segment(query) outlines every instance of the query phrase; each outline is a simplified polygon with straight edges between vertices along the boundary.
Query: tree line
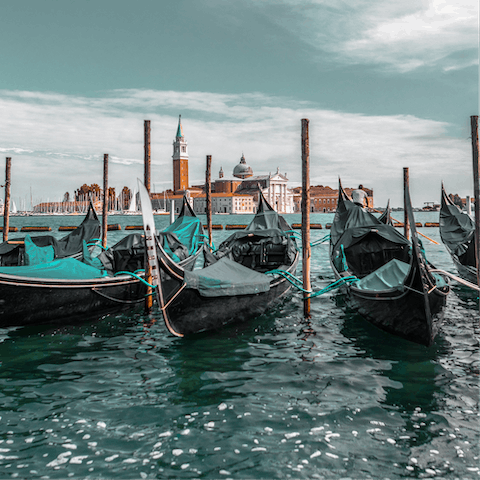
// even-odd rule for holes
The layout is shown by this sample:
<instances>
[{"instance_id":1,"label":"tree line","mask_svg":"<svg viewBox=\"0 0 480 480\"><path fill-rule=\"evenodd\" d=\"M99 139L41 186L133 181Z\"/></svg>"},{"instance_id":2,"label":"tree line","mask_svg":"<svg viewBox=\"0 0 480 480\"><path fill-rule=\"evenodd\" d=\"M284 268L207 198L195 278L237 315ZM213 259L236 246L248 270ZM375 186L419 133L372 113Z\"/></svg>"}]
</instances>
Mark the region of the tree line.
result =
<instances>
[{"instance_id":1,"label":"tree line","mask_svg":"<svg viewBox=\"0 0 480 480\"><path fill-rule=\"evenodd\" d=\"M124 209L128 209L133 195L131 190L126 186L124 186L117 198L115 189L113 186L108 188L107 206L108 210ZM74 191L74 196L73 201L79 202L92 200L92 202L97 202L103 200L103 194L102 190L98 184L95 183L90 185L84 184ZM64 195L64 202L70 202L70 193L66 192Z\"/></svg>"}]
</instances>

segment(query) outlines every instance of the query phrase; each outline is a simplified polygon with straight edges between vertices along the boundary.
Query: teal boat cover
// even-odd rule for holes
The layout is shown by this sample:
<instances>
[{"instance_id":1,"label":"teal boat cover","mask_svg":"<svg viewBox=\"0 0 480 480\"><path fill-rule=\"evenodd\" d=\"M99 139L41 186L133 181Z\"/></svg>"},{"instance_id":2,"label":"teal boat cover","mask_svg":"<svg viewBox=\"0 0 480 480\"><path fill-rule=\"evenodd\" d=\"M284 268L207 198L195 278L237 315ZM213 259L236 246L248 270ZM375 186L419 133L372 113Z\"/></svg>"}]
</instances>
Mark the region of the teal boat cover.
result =
<instances>
[{"instance_id":1,"label":"teal boat cover","mask_svg":"<svg viewBox=\"0 0 480 480\"><path fill-rule=\"evenodd\" d=\"M380 291L399 287L403 284L405 279L408 274L410 267L410 265L397 259L394 259L363 278L351 286L355 288L366 290Z\"/></svg>"},{"instance_id":2,"label":"teal boat cover","mask_svg":"<svg viewBox=\"0 0 480 480\"><path fill-rule=\"evenodd\" d=\"M87 244L84 240L83 243L83 263L96 268L100 270L105 270L105 267L99 257L94 258L92 257L87 245Z\"/></svg>"},{"instance_id":3,"label":"teal boat cover","mask_svg":"<svg viewBox=\"0 0 480 480\"><path fill-rule=\"evenodd\" d=\"M180 243L188 249L188 253L185 258L196 253L198 249L204 242L203 226L200 220L195 216L180 215L170 226L165 229L162 233L167 234L174 234ZM176 261L182 260L171 247L171 242L168 241L168 237L164 236L162 245L169 256Z\"/></svg>"},{"instance_id":4,"label":"teal boat cover","mask_svg":"<svg viewBox=\"0 0 480 480\"><path fill-rule=\"evenodd\" d=\"M91 202L90 201L89 209L82 223L73 231L64 237L58 240L52 235L29 236L9 239L12 241L26 240L27 237L38 247L50 247L54 249L54 259L64 258L82 253L82 246L84 240L90 243L95 243L99 237L101 228L100 223ZM10 243L7 241L0 244L0 265L5 266L16 266L25 264L25 246L21 243ZM31 261L35 262L36 261L32 256ZM43 252L49 251L49 248ZM48 253L47 258L51 255Z\"/></svg>"},{"instance_id":5,"label":"teal boat cover","mask_svg":"<svg viewBox=\"0 0 480 480\"><path fill-rule=\"evenodd\" d=\"M100 234L101 226L92 204L90 201L89 209L82 223L74 230L61 239L57 239L50 235L32 236L31 238L28 234L25 238L30 237L34 244L40 247L52 246L55 253L55 258L62 258L81 253L83 239L90 243L96 243ZM23 245L13 244L6 242L0 243L0 262L3 256L14 255L18 256L18 251L20 248L23 252ZM10 240L24 240L23 236L18 238L13 238ZM8 261L1 264L8 265Z\"/></svg>"},{"instance_id":6,"label":"teal boat cover","mask_svg":"<svg viewBox=\"0 0 480 480\"><path fill-rule=\"evenodd\" d=\"M225 257L219 260L215 263L203 269L190 271L185 271L185 282L187 287L198 290L201 296L208 297L233 296L263 293L269 291L270 287L270 279L267 275L255 271Z\"/></svg>"},{"instance_id":7,"label":"teal boat cover","mask_svg":"<svg viewBox=\"0 0 480 480\"><path fill-rule=\"evenodd\" d=\"M29 265L31 266L45 263L53 261L55 255L55 251L53 245L48 245L44 247L38 246L32 241L30 235L26 235L24 240L25 256L25 265Z\"/></svg>"},{"instance_id":8,"label":"teal boat cover","mask_svg":"<svg viewBox=\"0 0 480 480\"><path fill-rule=\"evenodd\" d=\"M0 274L6 274L30 278L43 279L76 280L88 280L101 278L107 276L107 273L73 258L65 258L56 260L46 263L28 266L0 267Z\"/></svg>"}]
</instances>

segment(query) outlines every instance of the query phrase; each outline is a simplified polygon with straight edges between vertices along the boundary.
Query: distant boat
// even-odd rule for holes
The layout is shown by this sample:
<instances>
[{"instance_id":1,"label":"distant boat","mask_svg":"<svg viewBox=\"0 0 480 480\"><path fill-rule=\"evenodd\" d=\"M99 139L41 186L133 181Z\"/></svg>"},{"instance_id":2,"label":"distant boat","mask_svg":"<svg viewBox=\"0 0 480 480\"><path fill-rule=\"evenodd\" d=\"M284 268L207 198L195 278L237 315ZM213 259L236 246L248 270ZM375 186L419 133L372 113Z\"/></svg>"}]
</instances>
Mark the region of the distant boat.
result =
<instances>
[{"instance_id":1,"label":"distant boat","mask_svg":"<svg viewBox=\"0 0 480 480\"><path fill-rule=\"evenodd\" d=\"M442 189L441 193L442 197L440 215L440 225L439 230L442 241L450 254L455 266L461 277L475 284L477 283L477 272L475 252L475 221L466 213L462 212L458 206L451 201L442 184Z\"/></svg>"},{"instance_id":2,"label":"distant boat","mask_svg":"<svg viewBox=\"0 0 480 480\"><path fill-rule=\"evenodd\" d=\"M136 189L135 189L132 196L131 197L130 201L129 208L122 213L126 214L135 214L137 213L136 204L136 195L137 197Z\"/></svg>"}]
</instances>

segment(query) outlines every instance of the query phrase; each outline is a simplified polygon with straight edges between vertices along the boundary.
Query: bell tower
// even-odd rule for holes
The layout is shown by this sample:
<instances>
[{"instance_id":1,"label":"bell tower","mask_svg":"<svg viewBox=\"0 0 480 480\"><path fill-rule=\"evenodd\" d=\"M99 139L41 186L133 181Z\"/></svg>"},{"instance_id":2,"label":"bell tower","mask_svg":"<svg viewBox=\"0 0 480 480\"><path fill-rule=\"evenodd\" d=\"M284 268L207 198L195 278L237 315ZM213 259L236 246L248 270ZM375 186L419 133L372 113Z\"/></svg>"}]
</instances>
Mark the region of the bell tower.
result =
<instances>
[{"instance_id":1,"label":"bell tower","mask_svg":"<svg viewBox=\"0 0 480 480\"><path fill-rule=\"evenodd\" d=\"M179 115L179 119L176 137L173 143L173 188L174 192L180 191L188 189L189 184L188 181L188 154L187 143L185 140L181 123L181 115Z\"/></svg>"}]
</instances>

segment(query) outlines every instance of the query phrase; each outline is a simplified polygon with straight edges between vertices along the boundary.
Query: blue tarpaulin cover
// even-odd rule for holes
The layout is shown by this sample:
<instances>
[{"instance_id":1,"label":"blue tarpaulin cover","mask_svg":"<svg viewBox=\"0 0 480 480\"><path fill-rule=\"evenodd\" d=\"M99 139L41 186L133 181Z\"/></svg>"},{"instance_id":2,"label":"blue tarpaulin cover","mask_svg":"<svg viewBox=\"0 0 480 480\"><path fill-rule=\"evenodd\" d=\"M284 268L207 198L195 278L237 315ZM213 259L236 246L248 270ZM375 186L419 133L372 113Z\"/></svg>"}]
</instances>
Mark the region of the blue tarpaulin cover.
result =
<instances>
[{"instance_id":1,"label":"blue tarpaulin cover","mask_svg":"<svg viewBox=\"0 0 480 480\"><path fill-rule=\"evenodd\" d=\"M38 246L34 243L29 235L26 235L24 240L25 252L25 264L31 266L45 263L53 261L55 254L54 246L50 245L43 247Z\"/></svg>"},{"instance_id":2,"label":"blue tarpaulin cover","mask_svg":"<svg viewBox=\"0 0 480 480\"><path fill-rule=\"evenodd\" d=\"M179 216L171 225L164 230L164 232L175 234L178 239L188 250L188 256L192 255L197 252L198 248L204 242L203 227L201 222L197 217L187 216ZM171 249L168 243L164 240L163 245L166 252L176 261L180 260Z\"/></svg>"},{"instance_id":3,"label":"blue tarpaulin cover","mask_svg":"<svg viewBox=\"0 0 480 480\"><path fill-rule=\"evenodd\" d=\"M379 291L394 288L402 285L410 269L410 264L394 259L363 278L352 286L359 289Z\"/></svg>"},{"instance_id":4,"label":"blue tarpaulin cover","mask_svg":"<svg viewBox=\"0 0 480 480\"><path fill-rule=\"evenodd\" d=\"M42 278L49 279L82 280L94 279L104 277L107 273L73 258L65 258L46 263L29 266L0 267L0 274L5 274L31 278L42 279Z\"/></svg>"},{"instance_id":5,"label":"blue tarpaulin cover","mask_svg":"<svg viewBox=\"0 0 480 480\"><path fill-rule=\"evenodd\" d=\"M223 257L215 263L203 269L191 271L185 271L185 282L188 288L197 289L201 295L207 297L230 296L262 293L270 290L270 278L266 275L255 271L225 257Z\"/></svg>"}]
</instances>

